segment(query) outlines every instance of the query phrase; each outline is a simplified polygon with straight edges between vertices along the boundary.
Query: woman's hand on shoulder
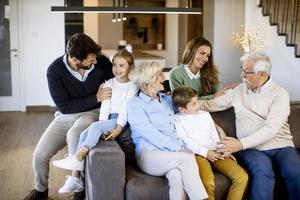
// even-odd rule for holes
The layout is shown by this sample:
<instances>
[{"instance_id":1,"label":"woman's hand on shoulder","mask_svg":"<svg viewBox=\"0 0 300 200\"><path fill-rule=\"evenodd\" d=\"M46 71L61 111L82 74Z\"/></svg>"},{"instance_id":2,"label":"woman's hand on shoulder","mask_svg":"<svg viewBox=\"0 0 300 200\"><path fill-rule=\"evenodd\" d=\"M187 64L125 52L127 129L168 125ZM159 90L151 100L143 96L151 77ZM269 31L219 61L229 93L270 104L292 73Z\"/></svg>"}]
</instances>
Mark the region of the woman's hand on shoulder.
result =
<instances>
[{"instance_id":1,"label":"woman's hand on shoulder","mask_svg":"<svg viewBox=\"0 0 300 200\"><path fill-rule=\"evenodd\" d=\"M229 89L233 89L238 85L240 84L238 83L232 83L225 85L223 88L223 89L228 90Z\"/></svg>"},{"instance_id":2,"label":"woman's hand on shoulder","mask_svg":"<svg viewBox=\"0 0 300 200\"><path fill-rule=\"evenodd\" d=\"M232 89L233 89L240 83L233 83L226 85L223 87L224 88L218 91L214 94L213 93L213 98L216 98L221 96L225 94L227 90Z\"/></svg>"},{"instance_id":3,"label":"woman's hand on shoulder","mask_svg":"<svg viewBox=\"0 0 300 200\"><path fill-rule=\"evenodd\" d=\"M226 90L222 89L213 94L213 99L217 98L225 94L226 92Z\"/></svg>"}]
</instances>

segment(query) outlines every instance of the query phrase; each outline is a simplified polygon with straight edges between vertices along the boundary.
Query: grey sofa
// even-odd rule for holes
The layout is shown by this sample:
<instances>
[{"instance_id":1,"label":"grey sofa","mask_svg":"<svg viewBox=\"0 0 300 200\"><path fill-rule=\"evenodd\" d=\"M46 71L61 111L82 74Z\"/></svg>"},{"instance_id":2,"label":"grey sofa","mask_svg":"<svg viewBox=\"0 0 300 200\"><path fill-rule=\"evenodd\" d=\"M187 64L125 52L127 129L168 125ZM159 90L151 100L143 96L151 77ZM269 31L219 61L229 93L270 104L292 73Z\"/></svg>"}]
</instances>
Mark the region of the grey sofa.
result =
<instances>
[{"instance_id":1,"label":"grey sofa","mask_svg":"<svg viewBox=\"0 0 300 200\"><path fill-rule=\"evenodd\" d=\"M112 141L106 142L100 141L98 145L90 151L86 159L85 174L86 200L121 200L125 199L130 200L165 200L169 199L168 192L169 188L167 179L163 177L158 177L150 176L140 171L137 166L134 157L134 147L130 137L130 130L128 129L121 134L116 141ZM225 130L228 135L235 136L235 116L233 108L232 108L225 111L212 113L212 116L216 122ZM294 142L299 154L300 148L300 125L299 121L300 117L300 108L293 107L292 105L289 119L292 132L294 136ZM226 199L230 184L229 179L217 172L215 172L215 177L216 186L215 195L217 200L222 199ZM287 197L285 187L281 181L277 181L274 197L276 199L286 199ZM247 199L246 194L244 199Z\"/></svg>"}]
</instances>

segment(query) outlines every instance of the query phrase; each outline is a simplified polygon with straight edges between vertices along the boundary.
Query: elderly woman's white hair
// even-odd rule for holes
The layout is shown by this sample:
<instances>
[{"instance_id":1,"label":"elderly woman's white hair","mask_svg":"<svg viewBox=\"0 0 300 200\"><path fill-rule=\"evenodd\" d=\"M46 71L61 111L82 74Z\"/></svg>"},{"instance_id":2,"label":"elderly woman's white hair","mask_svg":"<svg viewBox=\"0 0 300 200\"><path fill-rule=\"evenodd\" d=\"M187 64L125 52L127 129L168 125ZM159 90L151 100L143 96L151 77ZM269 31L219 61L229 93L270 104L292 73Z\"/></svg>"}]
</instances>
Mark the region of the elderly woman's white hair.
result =
<instances>
[{"instance_id":1,"label":"elderly woman's white hair","mask_svg":"<svg viewBox=\"0 0 300 200\"><path fill-rule=\"evenodd\" d=\"M240 60L244 63L249 61L253 61L255 64L253 68L253 71L256 72L265 72L269 75L270 75L272 66L270 59L267 55L261 52L257 52L253 53L247 54L241 57Z\"/></svg>"},{"instance_id":2,"label":"elderly woman's white hair","mask_svg":"<svg viewBox=\"0 0 300 200\"><path fill-rule=\"evenodd\" d=\"M135 83L141 89L145 89L145 87L149 84L154 82L155 74L162 69L162 66L157 62L144 62L140 65L136 66L134 70L131 72L130 77L131 81Z\"/></svg>"}]
</instances>

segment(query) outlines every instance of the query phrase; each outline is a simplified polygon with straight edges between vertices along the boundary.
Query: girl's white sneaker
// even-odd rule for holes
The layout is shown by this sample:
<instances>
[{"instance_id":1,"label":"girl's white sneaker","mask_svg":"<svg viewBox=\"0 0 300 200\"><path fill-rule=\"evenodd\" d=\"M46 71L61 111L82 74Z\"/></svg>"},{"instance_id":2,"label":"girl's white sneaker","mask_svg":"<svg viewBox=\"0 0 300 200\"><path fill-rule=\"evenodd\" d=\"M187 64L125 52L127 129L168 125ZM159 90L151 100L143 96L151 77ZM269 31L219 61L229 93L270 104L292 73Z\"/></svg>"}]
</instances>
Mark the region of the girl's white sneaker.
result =
<instances>
[{"instance_id":1,"label":"girl's white sneaker","mask_svg":"<svg viewBox=\"0 0 300 200\"><path fill-rule=\"evenodd\" d=\"M65 193L76 192L80 192L84 190L84 186L83 182L80 178L72 176L66 176L66 180L64 185L59 189L59 193Z\"/></svg>"},{"instance_id":2,"label":"girl's white sneaker","mask_svg":"<svg viewBox=\"0 0 300 200\"><path fill-rule=\"evenodd\" d=\"M84 160L80 161L75 158L75 156L71 155L70 155L65 158L60 160L56 160L52 162L53 165L60 168L69 170L82 171L84 170Z\"/></svg>"}]
</instances>

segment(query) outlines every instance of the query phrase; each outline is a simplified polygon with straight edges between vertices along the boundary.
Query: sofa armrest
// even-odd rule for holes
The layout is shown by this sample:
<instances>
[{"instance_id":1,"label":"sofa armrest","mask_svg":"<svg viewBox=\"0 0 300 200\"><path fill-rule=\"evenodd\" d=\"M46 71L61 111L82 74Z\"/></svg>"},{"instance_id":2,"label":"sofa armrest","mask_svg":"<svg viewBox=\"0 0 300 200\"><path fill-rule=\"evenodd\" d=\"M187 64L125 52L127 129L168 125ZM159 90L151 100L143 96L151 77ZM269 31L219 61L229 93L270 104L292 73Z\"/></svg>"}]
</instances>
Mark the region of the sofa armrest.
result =
<instances>
[{"instance_id":1,"label":"sofa armrest","mask_svg":"<svg viewBox=\"0 0 300 200\"><path fill-rule=\"evenodd\" d=\"M125 196L124 192L125 184L125 155L116 141L107 141L105 142L101 141L92 149L91 149L86 158L85 171L85 177L86 199L89 200L123 200Z\"/></svg>"},{"instance_id":2,"label":"sofa armrest","mask_svg":"<svg viewBox=\"0 0 300 200\"><path fill-rule=\"evenodd\" d=\"M295 147L298 151L299 154L300 150L300 125L299 121L300 117L300 105L292 105L291 108L289 117L289 121L291 133L293 137L293 140Z\"/></svg>"}]
</instances>

